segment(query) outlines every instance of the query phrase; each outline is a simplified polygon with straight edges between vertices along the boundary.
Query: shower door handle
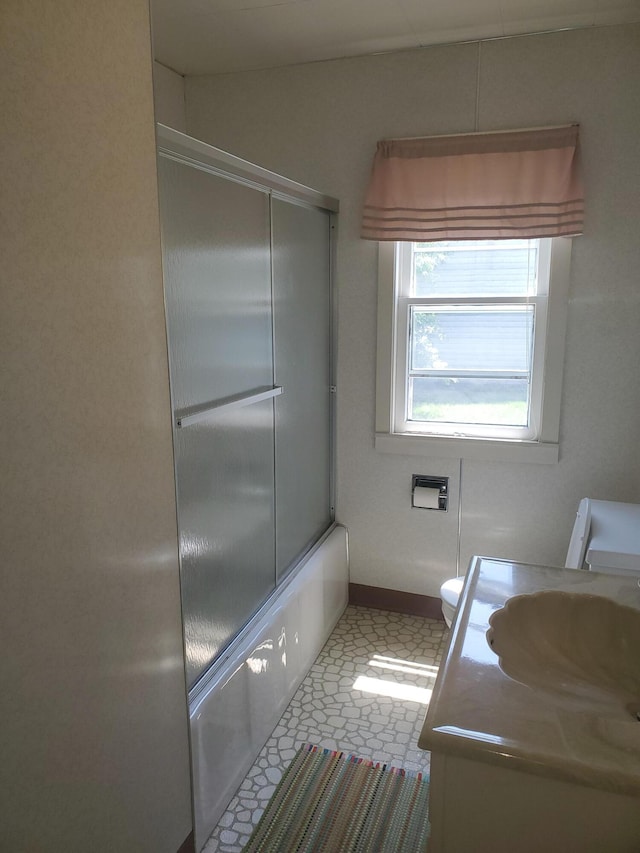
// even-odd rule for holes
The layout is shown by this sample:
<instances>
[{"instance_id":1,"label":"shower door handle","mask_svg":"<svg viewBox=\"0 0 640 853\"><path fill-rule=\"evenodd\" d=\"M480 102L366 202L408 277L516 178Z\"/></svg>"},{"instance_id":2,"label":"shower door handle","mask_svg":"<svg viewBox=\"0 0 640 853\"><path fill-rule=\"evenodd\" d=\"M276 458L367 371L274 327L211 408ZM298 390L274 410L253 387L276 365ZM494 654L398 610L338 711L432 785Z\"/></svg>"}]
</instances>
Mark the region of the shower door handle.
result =
<instances>
[{"instance_id":1,"label":"shower door handle","mask_svg":"<svg viewBox=\"0 0 640 853\"><path fill-rule=\"evenodd\" d=\"M235 397L230 397L208 405L200 410L186 414L176 415L176 424L178 428L184 428L206 420L215 415L235 409L237 409L273 398L282 394L284 390L282 386L276 386L267 390L253 392Z\"/></svg>"}]
</instances>

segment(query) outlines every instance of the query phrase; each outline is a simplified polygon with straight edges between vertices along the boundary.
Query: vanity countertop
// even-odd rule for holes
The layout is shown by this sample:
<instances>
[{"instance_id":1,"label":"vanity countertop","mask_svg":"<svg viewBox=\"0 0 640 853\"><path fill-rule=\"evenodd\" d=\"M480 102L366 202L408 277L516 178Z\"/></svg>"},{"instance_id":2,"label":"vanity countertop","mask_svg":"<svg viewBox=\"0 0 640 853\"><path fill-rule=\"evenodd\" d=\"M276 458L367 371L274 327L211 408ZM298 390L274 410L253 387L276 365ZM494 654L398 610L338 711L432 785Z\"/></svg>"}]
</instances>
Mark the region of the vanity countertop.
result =
<instances>
[{"instance_id":1,"label":"vanity countertop","mask_svg":"<svg viewBox=\"0 0 640 853\"><path fill-rule=\"evenodd\" d=\"M454 623L419 740L420 748L624 794L640 797L640 723L624 708L604 713L590 705L589 695L558 698L514 680L503 672L486 636L489 616L512 596L554 590L602 596L623 605L640 610L640 588L636 579L593 572L536 566L477 556L469 568L460 600L458 615Z\"/></svg>"}]
</instances>

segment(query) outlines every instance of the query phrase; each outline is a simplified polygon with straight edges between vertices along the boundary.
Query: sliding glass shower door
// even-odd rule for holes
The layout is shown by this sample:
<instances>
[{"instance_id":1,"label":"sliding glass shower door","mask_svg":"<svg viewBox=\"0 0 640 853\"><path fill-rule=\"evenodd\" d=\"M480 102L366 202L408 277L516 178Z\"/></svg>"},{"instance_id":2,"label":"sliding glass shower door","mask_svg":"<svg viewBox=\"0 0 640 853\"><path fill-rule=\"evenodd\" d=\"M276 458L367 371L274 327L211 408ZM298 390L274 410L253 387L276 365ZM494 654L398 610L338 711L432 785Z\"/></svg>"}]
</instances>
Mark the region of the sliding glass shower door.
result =
<instances>
[{"instance_id":1,"label":"sliding glass shower door","mask_svg":"<svg viewBox=\"0 0 640 853\"><path fill-rule=\"evenodd\" d=\"M330 275L331 217L327 211L275 199L272 203L273 297L275 348L275 382L287 392L276 401L276 548L278 581L282 580L295 564L295 560L331 524L331 435L331 310Z\"/></svg>"},{"instance_id":2,"label":"sliding glass shower door","mask_svg":"<svg viewBox=\"0 0 640 853\"><path fill-rule=\"evenodd\" d=\"M331 251L331 218L328 210L278 195L244 176L228 175L187 155L160 150L159 179L166 308L174 427L174 445L183 610L188 686L190 691L332 522ZM176 134L201 153L207 146Z\"/></svg>"},{"instance_id":3,"label":"sliding glass shower door","mask_svg":"<svg viewBox=\"0 0 640 853\"><path fill-rule=\"evenodd\" d=\"M165 288L173 404L176 421L201 413L203 418L174 429L175 454L188 686L192 686L275 587L274 524L273 399L235 407L226 405L273 387L269 206L268 195L183 164L160 158L160 176Z\"/></svg>"}]
</instances>

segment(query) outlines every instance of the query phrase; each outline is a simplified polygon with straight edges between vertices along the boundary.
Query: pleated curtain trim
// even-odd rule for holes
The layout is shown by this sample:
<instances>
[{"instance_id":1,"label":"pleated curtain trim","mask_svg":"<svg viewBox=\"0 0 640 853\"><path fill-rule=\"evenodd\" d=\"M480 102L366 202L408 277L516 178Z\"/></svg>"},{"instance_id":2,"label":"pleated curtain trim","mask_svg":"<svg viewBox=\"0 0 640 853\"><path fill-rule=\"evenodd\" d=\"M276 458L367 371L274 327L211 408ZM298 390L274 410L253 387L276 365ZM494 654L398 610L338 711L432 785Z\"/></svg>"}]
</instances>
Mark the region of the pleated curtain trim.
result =
<instances>
[{"instance_id":1,"label":"pleated curtain trim","mask_svg":"<svg viewBox=\"0 0 640 853\"><path fill-rule=\"evenodd\" d=\"M552 237L577 235L582 232L584 216L584 195L579 166L578 125L565 127L407 139L385 140L378 142L364 208L362 235L365 239L387 241L423 241Z\"/></svg>"}]
</instances>

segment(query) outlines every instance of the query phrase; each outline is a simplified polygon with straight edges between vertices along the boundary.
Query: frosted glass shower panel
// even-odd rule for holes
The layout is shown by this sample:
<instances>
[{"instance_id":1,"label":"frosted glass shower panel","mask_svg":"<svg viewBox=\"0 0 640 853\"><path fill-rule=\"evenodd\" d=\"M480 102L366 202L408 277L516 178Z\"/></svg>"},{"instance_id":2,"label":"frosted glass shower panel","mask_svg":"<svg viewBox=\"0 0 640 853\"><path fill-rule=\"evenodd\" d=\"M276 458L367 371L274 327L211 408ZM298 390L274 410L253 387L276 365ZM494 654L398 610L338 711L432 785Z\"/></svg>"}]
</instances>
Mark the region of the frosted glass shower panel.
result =
<instances>
[{"instance_id":1,"label":"frosted glass shower panel","mask_svg":"<svg viewBox=\"0 0 640 853\"><path fill-rule=\"evenodd\" d=\"M273 440L273 400L266 401L222 413L196 425L176 431L176 447L183 611L188 685L189 689L262 604L275 586L274 553Z\"/></svg>"},{"instance_id":2,"label":"frosted glass shower panel","mask_svg":"<svg viewBox=\"0 0 640 853\"><path fill-rule=\"evenodd\" d=\"M232 396L271 386L273 379L271 313L269 200L266 193L161 156L159 160L164 270L170 352L173 405L177 411L194 408Z\"/></svg>"},{"instance_id":3,"label":"frosted glass shower panel","mask_svg":"<svg viewBox=\"0 0 640 853\"><path fill-rule=\"evenodd\" d=\"M285 388L285 395L276 399L276 555L278 580L282 579L297 558L331 524L331 361L330 214L326 211L276 199L272 199L274 336L275 340L275 383Z\"/></svg>"},{"instance_id":4,"label":"frosted glass shower panel","mask_svg":"<svg viewBox=\"0 0 640 853\"><path fill-rule=\"evenodd\" d=\"M226 401L273 387L269 197L259 190L162 156L159 160L164 271L172 396L176 425L181 417L205 411ZM174 429L182 594L188 681L190 689L275 588L274 477L274 409L272 399L239 408L211 412L204 421Z\"/></svg>"}]
</instances>

